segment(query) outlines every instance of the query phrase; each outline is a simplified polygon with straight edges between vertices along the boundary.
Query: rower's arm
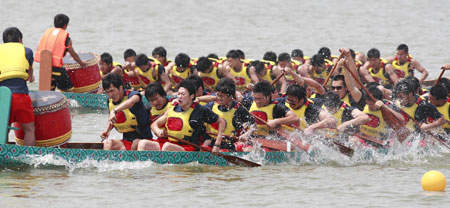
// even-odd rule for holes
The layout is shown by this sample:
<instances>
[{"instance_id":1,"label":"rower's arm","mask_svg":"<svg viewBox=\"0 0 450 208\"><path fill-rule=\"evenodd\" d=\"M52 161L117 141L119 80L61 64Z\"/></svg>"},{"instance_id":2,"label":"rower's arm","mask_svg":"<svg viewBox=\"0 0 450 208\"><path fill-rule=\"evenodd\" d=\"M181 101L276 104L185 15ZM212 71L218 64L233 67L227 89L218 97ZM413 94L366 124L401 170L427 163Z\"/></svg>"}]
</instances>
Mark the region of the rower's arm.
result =
<instances>
[{"instance_id":1,"label":"rower's arm","mask_svg":"<svg viewBox=\"0 0 450 208\"><path fill-rule=\"evenodd\" d=\"M218 125L218 131L216 139L213 150L213 152L217 152L221 149L219 148L222 141L223 134L226 126L226 123L224 119L220 117L219 116L217 121Z\"/></svg>"},{"instance_id":2,"label":"rower's arm","mask_svg":"<svg viewBox=\"0 0 450 208\"><path fill-rule=\"evenodd\" d=\"M301 65L298 70L299 74L303 77L311 78L311 74L313 72L309 70L310 67L309 66L311 65L307 64L303 64L305 65Z\"/></svg>"},{"instance_id":3,"label":"rower's arm","mask_svg":"<svg viewBox=\"0 0 450 208\"><path fill-rule=\"evenodd\" d=\"M293 70L291 68L287 68L286 71L287 74L292 76L295 82L300 85L303 86L304 84L304 79L298 74Z\"/></svg>"},{"instance_id":4,"label":"rower's arm","mask_svg":"<svg viewBox=\"0 0 450 208\"><path fill-rule=\"evenodd\" d=\"M229 67L228 67L224 64L220 64L218 67L219 74L220 74L224 77L231 78L229 79L235 80L234 76L230 73Z\"/></svg>"},{"instance_id":5,"label":"rower's arm","mask_svg":"<svg viewBox=\"0 0 450 208\"><path fill-rule=\"evenodd\" d=\"M445 124L446 121L444 117L442 115L440 118L431 123L422 123L420 126L420 128L422 131L426 131L431 130L435 128L439 127Z\"/></svg>"},{"instance_id":6,"label":"rower's arm","mask_svg":"<svg viewBox=\"0 0 450 208\"><path fill-rule=\"evenodd\" d=\"M350 54L349 51L348 53L344 53L345 57L345 59L346 67L343 68L347 69L343 71L346 86L353 98L356 102L359 102L362 98L362 92L360 91L358 87L359 87L362 87L355 83L359 83L349 74L350 73L346 70L350 70L355 74L357 74L356 71L356 66L353 59Z\"/></svg>"},{"instance_id":7,"label":"rower's arm","mask_svg":"<svg viewBox=\"0 0 450 208\"><path fill-rule=\"evenodd\" d=\"M156 136L160 137L164 137L165 135L166 134L164 129L160 127L163 127L167 119L168 112L167 111L157 119L155 120L157 121L152 122L151 126L151 130L155 133Z\"/></svg>"},{"instance_id":8,"label":"rower's arm","mask_svg":"<svg viewBox=\"0 0 450 208\"><path fill-rule=\"evenodd\" d=\"M395 56L393 56L386 58L387 62L387 63L391 64L395 59Z\"/></svg>"},{"instance_id":9,"label":"rower's arm","mask_svg":"<svg viewBox=\"0 0 450 208\"><path fill-rule=\"evenodd\" d=\"M267 122L269 127L275 128L276 127L279 125L283 125L285 124L287 125L294 124L298 123L298 119L297 115L293 112L292 111L288 111L285 116L285 117L273 119L274 120L270 120Z\"/></svg>"},{"instance_id":10,"label":"rower's arm","mask_svg":"<svg viewBox=\"0 0 450 208\"><path fill-rule=\"evenodd\" d=\"M360 77L361 77L368 82L375 82L375 81L371 75L369 73L365 66L361 66L359 70L359 73Z\"/></svg>"},{"instance_id":11,"label":"rower's arm","mask_svg":"<svg viewBox=\"0 0 450 208\"><path fill-rule=\"evenodd\" d=\"M361 125L370 121L371 120L369 116L361 111L357 109L353 109L351 113L353 119L350 120L343 123L339 126L337 127L338 131L342 132L346 130L349 126L350 127Z\"/></svg>"},{"instance_id":12,"label":"rower's arm","mask_svg":"<svg viewBox=\"0 0 450 208\"><path fill-rule=\"evenodd\" d=\"M253 84L257 84L255 83L259 82L259 79L256 73L256 71L255 67L251 66L253 67L250 67L248 73L249 71L249 77L250 77Z\"/></svg>"},{"instance_id":13,"label":"rower's arm","mask_svg":"<svg viewBox=\"0 0 450 208\"><path fill-rule=\"evenodd\" d=\"M163 80L164 84L165 82L164 89L167 93L171 88L172 84L167 74L168 73L162 72L160 76L162 82Z\"/></svg>"},{"instance_id":14,"label":"rower's arm","mask_svg":"<svg viewBox=\"0 0 450 208\"><path fill-rule=\"evenodd\" d=\"M385 69L387 71L385 71L389 76L389 78L394 85L398 82L399 79L396 73L395 74L395 70L393 66L391 65L393 64L386 64Z\"/></svg>"},{"instance_id":15,"label":"rower's arm","mask_svg":"<svg viewBox=\"0 0 450 208\"><path fill-rule=\"evenodd\" d=\"M421 77L419 79L420 83L421 83L427 78L429 74L428 72L417 60L413 59L411 60L412 64L411 68L416 69L421 73Z\"/></svg>"},{"instance_id":16,"label":"rower's arm","mask_svg":"<svg viewBox=\"0 0 450 208\"><path fill-rule=\"evenodd\" d=\"M319 117L319 122L317 122L307 127L307 129L310 129L310 131L317 130L315 129L330 128L335 127L337 122L336 121L336 120L332 115L328 113L323 110L320 110Z\"/></svg>"},{"instance_id":17,"label":"rower's arm","mask_svg":"<svg viewBox=\"0 0 450 208\"><path fill-rule=\"evenodd\" d=\"M205 102L207 103L212 102L217 100L217 96L213 95L203 95L205 96L201 96L197 97L198 102Z\"/></svg>"},{"instance_id":18,"label":"rower's arm","mask_svg":"<svg viewBox=\"0 0 450 208\"><path fill-rule=\"evenodd\" d=\"M69 40L69 44L68 42L69 48L68 46L67 50L76 62L81 65L82 68L86 68L88 64L87 63L87 62L81 60L78 55L75 51L72 45L72 40Z\"/></svg>"},{"instance_id":19,"label":"rower's arm","mask_svg":"<svg viewBox=\"0 0 450 208\"><path fill-rule=\"evenodd\" d=\"M316 93L320 94L321 95L325 94L326 92L325 88L318 82L313 79L309 78L303 78L304 81L306 85L307 85L315 89Z\"/></svg>"}]
</instances>

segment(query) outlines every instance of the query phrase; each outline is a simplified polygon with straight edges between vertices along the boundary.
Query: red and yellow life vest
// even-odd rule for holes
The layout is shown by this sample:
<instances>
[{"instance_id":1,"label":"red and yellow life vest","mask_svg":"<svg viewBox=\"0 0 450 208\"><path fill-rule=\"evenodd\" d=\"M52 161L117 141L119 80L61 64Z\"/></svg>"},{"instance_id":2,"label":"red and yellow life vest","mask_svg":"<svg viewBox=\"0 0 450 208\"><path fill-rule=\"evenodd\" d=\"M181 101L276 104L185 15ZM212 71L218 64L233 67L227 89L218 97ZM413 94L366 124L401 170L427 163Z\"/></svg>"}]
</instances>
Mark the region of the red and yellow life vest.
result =
<instances>
[{"instance_id":1,"label":"red and yellow life vest","mask_svg":"<svg viewBox=\"0 0 450 208\"><path fill-rule=\"evenodd\" d=\"M208 73L199 72L199 75L202 79L207 88L214 89L219 81L220 79L218 76L218 67L219 63L215 62L214 61L212 70Z\"/></svg>"},{"instance_id":2,"label":"red and yellow life vest","mask_svg":"<svg viewBox=\"0 0 450 208\"><path fill-rule=\"evenodd\" d=\"M404 64L400 65L399 61L397 56L395 56L395 58L392 63L392 67L393 66L395 70L394 71L397 75L399 78L403 78L408 76L413 73L413 71L409 69L411 64L411 60L412 58L409 54L407 60Z\"/></svg>"},{"instance_id":3,"label":"red and yellow life vest","mask_svg":"<svg viewBox=\"0 0 450 208\"><path fill-rule=\"evenodd\" d=\"M165 126L167 130L167 135L181 139L182 139L186 137L191 137L194 131L194 129L190 126L189 121L189 119L195 107L196 103L195 103L185 111L179 112L177 112L174 110L176 106L172 105L169 107L168 112L167 118ZM177 140L169 137L169 141L177 143L179 141Z\"/></svg>"},{"instance_id":4,"label":"red and yellow life vest","mask_svg":"<svg viewBox=\"0 0 450 208\"><path fill-rule=\"evenodd\" d=\"M254 115L267 122L269 120L273 120L273 111L275 107L276 103L272 103L263 107L257 107L256 103L254 102L253 102L249 110L250 113ZM253 133L257 135L265 136L269 134L269 129L267 125L262 122L258 119L255 119L255 124L256 122L257 130Z\"/></svg>"},{"instance_id":5,"label":"red and yellow life vest","mask_svg":"<svg viewBox=\"0 0 450 208\"><path fill-rule=\"evenodd\" d=\"M366 135L377 138L381 138L382 137L385 130L386 124L384 120L382 115L381 110L372 111L370 110L368 105L367 104L364 108L363 112L367 114L371 119L370 121L360 126L360 131Z\"/></svg>"},{"instance_id":6,"label":"red and yellow life vest","mask_svg":"<svg viewBox=\"0 0 450 208\"><path fill-rule=\"evenodd\" d=\"M224 119L226 124L224 132L224 135L230 136L235 134L236 130L232 123L234 115L239 106L238 104L237 104L227 111L223 111L219 110L219 104L215 102L211 110L215 113L220 117ZM208 124L209 133L210 132L212 132L211 136L213 136L217 135L218 131L218 123L214 123L212 124Z\"/></svg>"},{"instance_id":7,"label":"red and yellow life vest","mask_svg":"<svg viewBox=\"0 0 450 208\"><path fill-rule=\"evenodd\" d=\"M136 117L128 108L124 110L116 113L116 121L114 124L114 126L118 132L123 133L135 131L135 129L138 125ZM121 102L117 104L113 104L112 99L109 99L109 110L111 111L121 104L127 100L128 100L128 95L131 91L127 91Z\"/></svg>"},{"instance_id":8,"label":"red and yellow life vest","mask_svg":"<svg viewBox=\"0 0 450 208\"><path fill-rule=\"evenodd\" d=\"M62 67L63 65L63 58L65 54L67 48L65 44L66 40L69 35L69 33L63 29L61 28L50 28L45 31L45 32L41 38L35 55L35 61L40 63L40 54L42 50L48 50L52 52L52 66L57 67Z\"/></svg>"},{"instance_id":9,"label":"red and yellow life vest","mask_svg":"<svg viewBox=\"0 0 450 208\"><path fill-rule=\"evenodd\" d=\"M309 105L315 102L307 98L307 100L299 109L295 109L291 108L291 107L286 101L285 105L293 112L297 115L300 120L299 124L297 126L300 130L304 130L308 125L306 121L306 119L305 112Z\"/></svg>"},{"instance_id":10,"label":"red and yellow life vest","mask_svg":"<svg viewBox=\"0 0 450 208\"><path fill-rule=\"evenodd\" d=\"M374 73L375 69L372 67L368 69L369 74L371 75L375 82L379 83L382 85L386 85L390 83L390 81L388 77L386 77L385 66L387 62L386 60L382 59L380 59L380 66L378 72Z\"/></svg>"},{"instance_id":11,"label":"red and yellow life vest","mask_svg":"<svg viewBox=\"0 0 450 208\"><path fill-rule=\"evenodd\" d=\"M247 85L252 82L251 81L251 80L248 74L247 75L248 64L246 63L242 63L241 71L240 72L236 72L232 67L230 70L231 75L237 80L236 85L236 89L241 91L245 90Z\"/></svg>"},{"instance_id":12,"label":"red and yellow life vest","mask_svg":"<svg viewBox=\"0 0 450 208\"><path fill-rule=\"evenodd\" d=\"M180 82L184 80L189 76L191 75L190 69L191 67L191 63L189 66L184 69L185 70L181 72L177 70L177 66L175 65L169 70L171 70L170 75L171 73L171 80L174 87L180 83Z\"/></svg>"},{"instance_id":13,"label":"red and yellow life vest","mask_svg":"<svg viewBox=\"0 0 450 208\"><path fill-rule=\"evenodd\" d=\"M11 42L9 43L0 44L0 82L9 79L16 78L20 78L26 80L28 79L28 75L29 63L26 57L24 44Z\"/></svg>"}]
</instances>

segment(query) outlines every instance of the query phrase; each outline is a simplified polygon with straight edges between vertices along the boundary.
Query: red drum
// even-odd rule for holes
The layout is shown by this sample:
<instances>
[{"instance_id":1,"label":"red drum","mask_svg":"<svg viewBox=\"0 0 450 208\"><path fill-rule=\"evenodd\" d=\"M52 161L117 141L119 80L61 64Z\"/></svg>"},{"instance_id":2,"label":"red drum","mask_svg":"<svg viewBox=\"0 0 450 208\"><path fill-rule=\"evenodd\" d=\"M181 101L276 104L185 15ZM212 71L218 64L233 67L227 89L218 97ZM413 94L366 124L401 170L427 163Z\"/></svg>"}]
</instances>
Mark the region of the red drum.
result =
<instances>
[{"instance_id":1,"label":"red drum","mask_svg":"<svg viewBox=\"0 0 450 208\"><path fill-rule=\"evenodd\" d=\"M74 88L72 92L79 93L92 92L96 92L99 87L101 83L101 77L99 68L98 64L99 60L99 56L93 53L78 53L81 60L85 61L89 64L86 68L82 68L71 56L69 52L63 59L63 63L64 63L63 67L66 69L69 76L73 83Z\"/></svg>"},{"instance_id":2,"label":"red drum","mask_svg":"<svg viewBox=\"0 0 450 208\"><path fill-rule=\"evenodd\" d=\"M31 98L34 109L35 121L35 137L36 139L35 146L57 146L65 143L70 139L72 134L71 125L71 118L67 98L62 93L53 91L39 91L37 92L30 92L29 94ZM14 126L21 129L15 131L16 141L18 144L23 145L24 133L19 123L13 123Z\"/></svg>"}]
</instances>

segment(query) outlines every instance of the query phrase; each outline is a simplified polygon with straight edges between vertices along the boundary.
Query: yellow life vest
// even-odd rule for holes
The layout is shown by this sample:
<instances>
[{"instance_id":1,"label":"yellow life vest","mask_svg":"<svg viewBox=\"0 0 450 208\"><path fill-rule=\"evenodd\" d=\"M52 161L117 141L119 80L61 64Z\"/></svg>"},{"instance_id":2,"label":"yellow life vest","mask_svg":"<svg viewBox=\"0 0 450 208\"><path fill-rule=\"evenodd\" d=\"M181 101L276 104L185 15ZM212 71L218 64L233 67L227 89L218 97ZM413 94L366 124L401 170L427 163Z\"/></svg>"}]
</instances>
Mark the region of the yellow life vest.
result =
<instances>
[{"instance_id":1,"label":"yellow life vest","mask_svg":"<svg viewBox=\"0 0 450 208\"><path fill-rule=\"evenodd\" d=\"M167 133L170 137L171 136L175 137L179 139L183 139L186 137L191 137L194 131L194 129L190 126L189 121L189 119L194 109L192 105L187 111L177 112L174 110L176 106L172 106L169 107L165 128L166 126ZM178 141L169 137L169 141L177 143Z\"/></svg>"},{"instance_id":2,"label":"yellow life vest","mask_svg":"<svg viewBox=\"0 0 450 208\"><path fill-rule=\"evenodd\" d=\"M411 74L412 76L413 71L409 69L411 64L411 61L412 57L408 55L407 61L404 64L400 65L397 56L392 63L393 68L394 66L394 71L397 75L399 78L403 78L408 76Z\"/></svg>"},{"instance_id":3,"label":"yellow life vest","mask_svg":"<svg viewBox=\"0 0 450 208\"><path fill-rule=\"evenodd\" d=\"M347 105L345 104L347 103L342 103L342 104L336 112L332 114L328 111L324 105L322 105L322 109L329 113L336 119L337 123L336 122L336 127L340 126L342 124L343 114L344 111ZM327 128L325 132L323 132L323 135L328 138L333 138L337 136L338 134L338 133L337 129L333 129Z\"/></svg>"},{"instance_id":4,"label":"yellow life vest","mask_svg":"<svg viewBox=\"0 0 450 208\"><path fill-rule=\"evenodd\" d=\"M345 96L343 96L345 97L341 99L343 102L349 106L351 106L349 94L349 92L347 92Z\"/></svg>"},{"instance_id":5,"label":"yellow life vest","mask_svg":"<svg viewBox=\"0 0 450 208\"><path fill-rule=\"evenodd\" d=\"M247 75L247 70L248 64L244 63L242 63L242 68L240 72L236 72L232 67L230 70L230 72L232 75L237 81L236 85L236 89L242 91L246 89L247 84L251 83L251 80L248 74Z\"/></svg>"},{"instance_id":6,"label":"yellow life vest","mask_svg":"<svg viewBox=\"0 0 450 208\"><path fill-rule=\"evenodd\" d=\"M184 71L180 72L177 70L177 66L175 65L170 69L171 71L171 75L170 79L173 85L173 87L176 87L180 82L184 80L190 75L191 75L190 68L190 64L187 68L186 67Z\"/></svg>"},{"instance_id":7,"label":"yellow life vest","mask_svg":"<svg viewBox=\"0 0 450 208\"><path fill-rule=\"evenodd\" d=\"M24 45L20 43L15 43L9 42L11 43L0 44L0 82L9 79L16 78L20 78L26 80L28 79L28 74L29 64L26 58L25 49Z\"/></svg>"},{"instance_id":8,"label":"yellow life vest","mask_svg":"<svg viewBox=\"0 0 450 208\"><path fill-rule=\"evenodd\" d=\"M386 124L384 120L382 115L381 110L372 111L370 110L368 105L367 104L364 108L363 112L367 114L371 119L372 120L360 126L360 131L366 135L371 136L377 138L381 138L383 135L385 130Z\"/></svg>"},{"instance_id":9,"label":"yellow life vest","mask_svg":"<svg viewBox=\"0 0 450 208\"><path fill-rule=\"evenodd\" d=\"M238 106L237 104L229 110L224 112L224 111L219 110L219 104L215 102L212 108L212 111L225 120L226 126L224 132L225 135L230 136L235 134L236 132L236 130L232 123L233 118L235 113L238 108L239 104ZM218 123L214 123L212 124L208 124L209 133L210 132L212 133L211 136L217 135L218 131Z\"/></svg>"},{"instance_id":10,"label":"yellow life vest","mask_svg":"<svg viewBox=\"0 0 450 208\"><path fill-rule=\"evenodd\" d=\"M325 64L323 71L319 73L315 72L317 71L315 70L314 69L311 75L311 78L320 83L321 84L323 84L328 75L328 69L330 65L326 64L328 63L323 63ZM328 85L330 83L329 81Z\"/></svg>"},{"instance_id":11,"label":"yellow life vest","mask_svg":"<svg viewBox=\"0 0 450 208\"><path fill-rule=\"evenodd\" d=\"M297 69L302 63L296 60L291 60L291 66L290 66L292 70L296 73L297 73ZM292 75L286 73L285 76L285 77L288 82L288 83L293 84L295 83L294 78L293 79ZM324 71L326 71L325 69Z\"/></svg>"},{"instance_id":12,"label":"yellow life vest","mask_svg":"<svg viewBox=\"0 0 450 208\"><path fill-rule=\"evenodd\" d=\"M168 100L166 104L163 109L157 110L153 105L151 108L150 113L151 111L151 116L150 118L152 122L157 118L162 115L168 110L170 105L169 101Z\"/></svg>"},{"instance_id":13,"label":"yellow life vest","mask_svg":"<svg viewBox=\"0 0 450 208\"><path fill-rule=\"evenodd\" d=\"M255 102L253 102L249 110L250 113L258 117L267 122L269 120L273 120L273 111L276 105L275 103L272 103L266 106L258 108ZM254 119L257 127L257 130L253 133L257 135L265 136L269 134L269 130L268 126L257 119Z\"/></svg>"},{"instance_id":14,"label":"yellow life vest","mask_svg":"<svg viewBox=\"0 0 450 208\"><path fill-rule=\"evenodd\" d=\"M386 77L385 68L385 64L386 66L387 61L383 59L381 59L381 61L379 69L377 73L374 72L375 69L372 67L368 69L369 74L371 75L375 82L379 83L384 86L391 83L388 77Z\"/></svg>"},{"instance_id":15,"label":"yellow life vest","mask_svg":"<svg viewBox=\"0 0 450 208\"><path fill-rule=\"evenodd\" d=\"M138 125L136 117L129 109L126 109L120 112L117 112L116 117L116 121L114 124L114 126L118 132L123 133L135 131L135 129ZM120 103L116 105L112 103L112 99L109 99L109 110L111 111L122 103L128 100L128 95L128 91Z\"/></svg>"},{"instance_id":16,"label":"yellow life vest","mask_svg":"<svg viewBox=\"0 0 450 208\"><path fill-rule=\"evenodd\" d=\"M201 77L203 81L207 88L214 89L216 86L220 79L217 74L218 74L218 63L212 63L214 64L212 70L208 73L199 72L199 77Z\"/></svg>"},{"instance_id":17,"label":"yellow life vest","mask_svg":"<svg viewBox=\"0 0 450 208\"><path fill-rule=\"evenodd\" d=\"M309 105L315 102L307 98L307 100L299 109L295 109L291 108L291 106L286 102L285 101L285 105L293 112L297 115L300 120L298 127L300 130L304 130L308 125L306 121L306 119L305 112Z\"/></svg>"},{"instance_id":18,"label":"yellow life vest","mask_svg":"<svg viewBox=\"0 0 450 208\"><path fill-rule=\"evenodd\" d=\"M450 129L450 119L449 112L450 102L446 102L445 104L439 107L436 107L438 111L442 114L446 121L447 122L443 125L442 126L443 129Z\"/></svg>"},{"instance_id":19,"label":"yellow life vest","mask_svg":"<svg viewBox=\"0 0 450 208\"><path fill-rule=\"evenodd\" d=\"M410 131L415 131L415 124L416 124L412 118L414 118L416 110L417 110L418 106L418 102L415 103L409 107L402 107L403 112L402 113L405 119L406 123L405 127L406 126ZM404 114L406 113L407 115Z\"/></svg>"}]
</instances>

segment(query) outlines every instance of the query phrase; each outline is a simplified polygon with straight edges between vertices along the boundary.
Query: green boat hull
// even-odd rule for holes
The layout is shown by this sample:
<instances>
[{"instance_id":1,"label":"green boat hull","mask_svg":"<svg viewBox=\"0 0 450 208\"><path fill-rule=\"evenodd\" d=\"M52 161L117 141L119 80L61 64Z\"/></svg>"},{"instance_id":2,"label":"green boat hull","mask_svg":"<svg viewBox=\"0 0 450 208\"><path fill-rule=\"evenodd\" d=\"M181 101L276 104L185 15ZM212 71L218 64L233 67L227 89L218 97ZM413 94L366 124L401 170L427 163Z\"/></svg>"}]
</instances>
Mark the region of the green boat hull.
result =
<instances>
[{"instance_id":1,"label":"green boat hull","mask_svg":"<svg viewBox=\"0 0 450 208\"><path fill-rule=\"evenodd\" d=\"M185 164L193 162L206 165L225 166L231 166L223 157L216 156L208 152L175 152L153 151L113 151L93 149L70 149L60 148L42 147L20 146L12 144L0 144L0 167L4 167L13 166L19 164L26 164L30 157L52 155L56 158L64 160L70 163L79 163L87 160L104 161L116 161L120 162L124 161L128 162L143 161L151 161L160 164ZM265 152L263 160L263 164L272 164L285 163L297 160L308 153L300 152ZM246 158L245 157L246 153L242 152L232 153L232 155ZM223 153L226 154L231 154L231 153Z\"/></svg>"}]
</instances>

